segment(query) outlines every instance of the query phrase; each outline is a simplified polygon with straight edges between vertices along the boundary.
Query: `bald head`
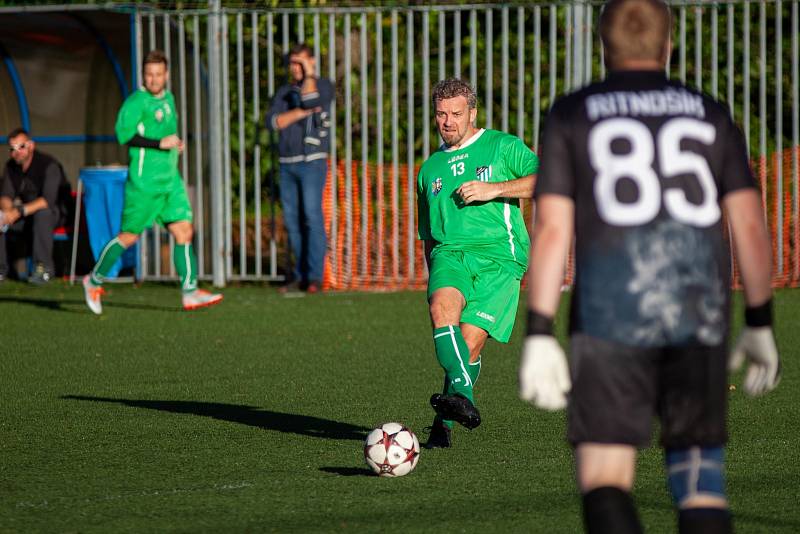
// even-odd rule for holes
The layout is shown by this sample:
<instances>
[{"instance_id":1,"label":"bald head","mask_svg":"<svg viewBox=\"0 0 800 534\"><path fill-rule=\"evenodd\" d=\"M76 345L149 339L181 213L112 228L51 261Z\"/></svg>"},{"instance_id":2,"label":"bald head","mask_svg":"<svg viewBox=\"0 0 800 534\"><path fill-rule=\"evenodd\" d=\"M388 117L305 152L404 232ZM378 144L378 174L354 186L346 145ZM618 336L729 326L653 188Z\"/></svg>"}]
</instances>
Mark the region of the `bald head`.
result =
<instances>
[{"instance_id":1,"label":"bald head","mask_svg":"<svg viewBox=\"0 0 800 534\"><path fill-rule=\"evenodd\" d=\"M656 69L664 67L670 50L671 26L671 16L669 8L663 0L610 0L605 6L600 18L600 32L604 47L606 65L611 69Z\"/></svg>"}]
</instances>

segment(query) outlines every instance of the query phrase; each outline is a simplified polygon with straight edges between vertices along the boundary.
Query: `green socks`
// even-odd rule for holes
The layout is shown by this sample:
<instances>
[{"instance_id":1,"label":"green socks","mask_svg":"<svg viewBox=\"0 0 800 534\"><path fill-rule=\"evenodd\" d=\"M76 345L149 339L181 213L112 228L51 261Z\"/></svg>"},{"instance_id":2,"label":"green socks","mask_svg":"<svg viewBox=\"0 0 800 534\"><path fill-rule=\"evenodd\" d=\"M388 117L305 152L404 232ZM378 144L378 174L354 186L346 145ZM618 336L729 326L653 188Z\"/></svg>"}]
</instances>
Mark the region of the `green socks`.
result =
<instances>
[{"instance_id":1,"label":"green socks","mask_svg":"<svg viewBox=\"0 0 800 534\"><path fill-rule=\"evenodd\" d=\"M173 250L173 256L175 267L181 281L181 288L184 293L192 292L197 289L197 276L198 272L197 261L191 243L182 245L175 244ZM96 286L100 286L118 259L126 250L117 237L107 243L100 255L99 259L91 273L91 283Z\"/></svg>"},{"instance_id":2,"label":"green socks","mask_svg":"<svg viewBox=\"0 0 800 534\"><path fill-rule=\"evenodd\" d=\"M433 333L434 343L437 359L445 372L445 378L442 392L446 395L460 394L474 403L473 388L480 374L481 364L480 355L476 362L470 363L469 349L462 335L460 326L454 325L450 325L434 329ZM443 420L444 424L449 428L453 428L453 421Z\"/></svg>"},{"instance_id":3,"label":"green socks","mask_svg":"<svg viewBox=\"0 0 800 534\"><path fill-rule=\"evenodd\" d=\"M469 363L469 366L467 370L474 388L479 376L481 368L481 356L479 356L477 361ZM449 382L446 378L443 388L443 393L446 395L452 395L456 392L449 386ZM442 420L441 420L447 428L452 429L455 423L451 420ZM474 404L474 399L472 401Z\"/></svg>"},{"instance_id":4,"label":"green socks","mask_svg":"<svg viewBox=\"0 0 800 534\"><path fill-rule=\"evenodd\" d=\"M463 396L473 402L473 385L469 370L469 350L462 334L459 326L449 325L434 329L433 334L435 350L438 362L445 371L445 394L455 393Z\"/></svg>"},{"instance_id":5,"label":"green socks","mask_svg":"<svg viewBox=\"0 0 800 534\"><path fill-rule=\"evenodd\" d=\"M184 293L188 293L197 289L197 275L198 271L197 264L197 260L193 250L192 243L182 245L175 244L173 250L173 258L176 271L180 278L181 284L181 288Z\"/></svg>"},{"instance_id":6,"label":"green socks","mask_svg":"<svg viewBox=\"0 0 800 534\"><path fill-rule=\"evenodd\" d=\"M90 280L93 285L100 286L119 258L124 253L126 249L120 242L116 236L115 238L108 242L102 251L98 260L90 275Z\"/></svg>"}]
</instances>

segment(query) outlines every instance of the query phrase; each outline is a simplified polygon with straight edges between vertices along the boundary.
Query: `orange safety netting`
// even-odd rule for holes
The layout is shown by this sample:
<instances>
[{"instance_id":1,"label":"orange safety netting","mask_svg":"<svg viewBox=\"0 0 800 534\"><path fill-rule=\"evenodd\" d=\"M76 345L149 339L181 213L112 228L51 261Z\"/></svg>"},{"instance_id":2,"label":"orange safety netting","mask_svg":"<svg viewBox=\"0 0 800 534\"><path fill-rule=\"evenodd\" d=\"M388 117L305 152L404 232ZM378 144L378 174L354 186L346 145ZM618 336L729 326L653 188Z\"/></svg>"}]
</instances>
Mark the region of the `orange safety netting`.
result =
<instances>
[{"instance_id":1,"label":"orange safety netting","mask_svg":"<svg viewBox=\"0 0 800 534\"><path fill-rule=\"evenodd\" d=\"M367 164L365 174L362 162L352 161L349 184L344 161L338 161L334 181L333 172L329 164L328 178L323 195L323 209L329 244L326 260L323 284L326 289L384 291L406 289L424 289L427 281L423 243L416 239L416 193L409 200L408 189L408 165L398 165L396 173L392 165ZM419 167L415 167L412 176L416 176Z\"/></svg>"},{"instance_id":2,"label":"orange safety netting","mask_svg":"<svg viewBox=\"0 0 800 534\"><path fill-rule=\"evenodd\" d=\"M768 157L760 157L757 162L753 162L754 171L759 178L767 221L772 239L773 263L773 287L797 287L800 280L800 252L798 238L798 200L795 190L796 186L793 182L793 167L800 155L800 147L791 147L779 153L775 152Z\"/></svg>"},{"instance_id":3,"label":"orange safety netting","mask_svg":"<svg viewBox=\"0 0 800 534\"><path fill-rule=\"evenodd\" d=\"M406 289L424 289L428 280L422 241L416 240L416 192L412 181L413 195L409 196L408 165L378 165L352 160L349 180L342 160L336 166L336 184L333 183L333 170L329 164L328 178L323 196L323 208L329 243L323 282L325 289L387 291ZM772 238L774 287L797 287L800 282L800 227L797 220L800 203L792 180L794 157L800 158L800 147L793 147L767 157L759 157L751 162L754 174L760 184L769 228ZM574 249L568 259L565 284L571 284L574 276ZM733 270L733 285L740 288L740 275L734 261ZM778 193L779 173L783 191ZM419 169L415 166L412 177L416 176Z\"/></svg>"}]
</instances>

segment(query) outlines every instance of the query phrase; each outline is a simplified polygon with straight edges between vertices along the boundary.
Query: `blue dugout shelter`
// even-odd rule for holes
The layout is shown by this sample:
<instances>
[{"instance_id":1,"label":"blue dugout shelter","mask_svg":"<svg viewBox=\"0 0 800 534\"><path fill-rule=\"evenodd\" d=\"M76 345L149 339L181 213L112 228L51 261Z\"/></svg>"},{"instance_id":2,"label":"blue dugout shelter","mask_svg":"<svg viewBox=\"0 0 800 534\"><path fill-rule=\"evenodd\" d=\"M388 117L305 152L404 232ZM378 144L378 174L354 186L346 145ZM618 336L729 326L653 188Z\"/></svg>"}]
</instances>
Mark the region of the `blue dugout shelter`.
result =
<instances>
[{"instance_id":1,"label":"blue dugout shelter","mask_svg":"<svg viewBox=\"0 0 800 534\"><path fill-rule=\"evenodd\" d=\"M127 159L124 148L118 146L113 134L116 114L123 100L138 83L132 41L133 27L131 14L102 11L86 6L49 6L41 11L34 8L0 8L0 141L6 143L6 133L20 126L31 132L39 149L55 156L63 165L73 186L81 168L87 165L125 163Z\"/></svg>"}]
</instances>

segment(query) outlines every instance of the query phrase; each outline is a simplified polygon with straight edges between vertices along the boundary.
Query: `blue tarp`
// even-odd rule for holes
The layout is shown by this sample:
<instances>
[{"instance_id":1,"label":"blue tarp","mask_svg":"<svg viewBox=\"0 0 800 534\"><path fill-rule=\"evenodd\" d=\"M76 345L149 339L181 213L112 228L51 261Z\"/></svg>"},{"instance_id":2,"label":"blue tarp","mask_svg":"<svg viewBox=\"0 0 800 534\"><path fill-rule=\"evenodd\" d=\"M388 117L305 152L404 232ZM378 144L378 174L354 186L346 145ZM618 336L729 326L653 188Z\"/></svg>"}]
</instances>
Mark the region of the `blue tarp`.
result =
<instances>
[{"instance_id":1,"label":"blue tarp","mask_svg":"<svg viewBox=\"0 0 800 534\"><path fill-rule=\"evenodd\" d=\"M124 188L128 173L127 167L119 166L110 166L106 167L87 167L80 170L79 178L84 183L84 207L91 248L96 262L106 244L120 232L122 212L124 201ZM109 278L116 277L122 268L137 266L138 248L138 243L124 253L109 273Z\"/></svg>"}]
</instances>

